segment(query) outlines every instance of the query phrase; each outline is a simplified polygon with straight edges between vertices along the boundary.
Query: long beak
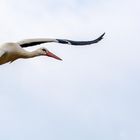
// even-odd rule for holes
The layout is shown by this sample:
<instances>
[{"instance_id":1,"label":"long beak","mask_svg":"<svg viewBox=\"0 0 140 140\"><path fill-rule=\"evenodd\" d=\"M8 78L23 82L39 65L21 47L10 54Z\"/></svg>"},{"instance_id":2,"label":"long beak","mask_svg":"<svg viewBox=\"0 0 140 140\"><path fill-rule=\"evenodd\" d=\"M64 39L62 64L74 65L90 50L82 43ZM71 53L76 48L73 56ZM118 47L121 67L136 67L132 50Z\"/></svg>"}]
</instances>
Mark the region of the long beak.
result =
<instances>
[{"instance_id":1,"label":"long beak","mask_svg":"<svg viewBox=\"0 0 140 140\"><path fill-rule=\"evenodd\" d=\"M56 58L54 59L61 60L61 61L63 60L51 52L49 50L46 55L49 57Z\"/></svg>"}]
</instances>

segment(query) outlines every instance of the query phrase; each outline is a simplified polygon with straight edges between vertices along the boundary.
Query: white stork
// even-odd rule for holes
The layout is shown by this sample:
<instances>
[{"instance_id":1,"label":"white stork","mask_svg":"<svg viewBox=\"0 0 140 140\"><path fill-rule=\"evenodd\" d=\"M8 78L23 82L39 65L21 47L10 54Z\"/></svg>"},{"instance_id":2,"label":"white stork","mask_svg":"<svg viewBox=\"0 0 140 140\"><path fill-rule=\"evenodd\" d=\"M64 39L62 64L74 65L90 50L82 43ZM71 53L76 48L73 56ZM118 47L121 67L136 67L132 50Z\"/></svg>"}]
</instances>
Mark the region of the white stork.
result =
<instances>
[{"instance_id":1,"label":"white stork","mask_svg":"<svg viewBox=\"0 0 140 140\"><path fill-rule=\"evenodd\" d=\"M49 51L49 50L45 48L41 48L31 52L25 50L24 48L32 46L37 45L44 43L54 42L59 43L73 45L88 45L93 44L98 42L102 39L105 34L105 33L101 35L101 36L94 40L88 41L75 41L64 39L50 39L46 38L42 39L28 39L17 42L14 43L14 42L5 43L0 46L0 65L4 64L8 62L12 62L20 58L25 58L23 59L30 58L31 58L39 56L46 56L54 58L58 60L63 60L57 56Z\"/></svg>"}]
</instances>

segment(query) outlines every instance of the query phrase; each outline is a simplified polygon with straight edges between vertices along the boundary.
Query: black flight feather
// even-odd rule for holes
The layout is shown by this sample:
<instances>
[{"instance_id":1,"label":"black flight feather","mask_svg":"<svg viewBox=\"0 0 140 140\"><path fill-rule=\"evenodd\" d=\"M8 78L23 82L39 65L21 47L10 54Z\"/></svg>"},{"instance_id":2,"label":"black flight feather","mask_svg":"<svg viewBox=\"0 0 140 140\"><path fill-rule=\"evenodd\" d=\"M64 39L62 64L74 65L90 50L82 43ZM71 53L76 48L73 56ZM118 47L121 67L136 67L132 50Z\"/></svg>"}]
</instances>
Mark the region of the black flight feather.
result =
<instances>
[{"instance_id":1,"label":"black flight feather","mask_svg":"<svg viewBox=\"0 0 140 140\"><path fill-rule=\"evenodd\" d=\"M38 41L40 40L34 41L35 40L32 41L19 43L20 46L24 48L24 47L28 47L42 44L43 43L54 42L63 44L76 45L88 45L96 43L103 39L103 37L105 34L104 32L101 36L94 40L88 41L76 41L64 39L54 39L50 41L51 40L47 41L49 40L42 40Z\"/></svg>"}]
</instances>

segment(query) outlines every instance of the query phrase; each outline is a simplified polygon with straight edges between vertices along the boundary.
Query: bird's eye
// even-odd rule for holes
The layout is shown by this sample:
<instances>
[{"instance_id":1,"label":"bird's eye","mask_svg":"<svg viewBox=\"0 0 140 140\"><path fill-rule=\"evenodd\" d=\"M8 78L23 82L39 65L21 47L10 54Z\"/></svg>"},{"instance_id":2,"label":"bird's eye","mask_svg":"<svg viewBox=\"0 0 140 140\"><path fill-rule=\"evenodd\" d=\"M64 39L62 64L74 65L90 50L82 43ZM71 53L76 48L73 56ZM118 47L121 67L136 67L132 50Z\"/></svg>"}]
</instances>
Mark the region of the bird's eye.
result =
<instances>
[{"instance_id":1,"label":"bird's eye","mask_svg":"<svg viewBox=\"0 0 140 140\"><path fill-rule=\"evenodd\" d=\"M46 49L43 48L42 51L46 52Z\"/></svg>"}]
</instances>

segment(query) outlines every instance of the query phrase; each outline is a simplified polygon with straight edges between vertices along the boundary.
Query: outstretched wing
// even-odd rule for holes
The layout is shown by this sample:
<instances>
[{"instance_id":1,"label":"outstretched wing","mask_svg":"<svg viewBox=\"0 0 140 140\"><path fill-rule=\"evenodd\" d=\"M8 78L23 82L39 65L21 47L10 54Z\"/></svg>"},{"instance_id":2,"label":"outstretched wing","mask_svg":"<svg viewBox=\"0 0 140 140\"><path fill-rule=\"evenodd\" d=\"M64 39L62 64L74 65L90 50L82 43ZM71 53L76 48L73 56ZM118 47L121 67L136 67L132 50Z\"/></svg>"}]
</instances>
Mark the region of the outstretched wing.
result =
<instances>
[{"instance_id":1,"label":"outstretched wing","mask_svg":"<svg viewBox=\"0 0 140 140\"><path fill-rule=\"evenodd\" d=\"M20 46L24 48L24 47L28 47L41 44L43 43L47 43L52 42L64 44L75 45L88 45L92 44L97 43L101 40L102 40L104 35L106 34L104 32L101 36L94 40L88 41L76 41L64 39L46 39L48 38L40 39L28 39L17 42Z\"/></svg>"}]
</instances>

